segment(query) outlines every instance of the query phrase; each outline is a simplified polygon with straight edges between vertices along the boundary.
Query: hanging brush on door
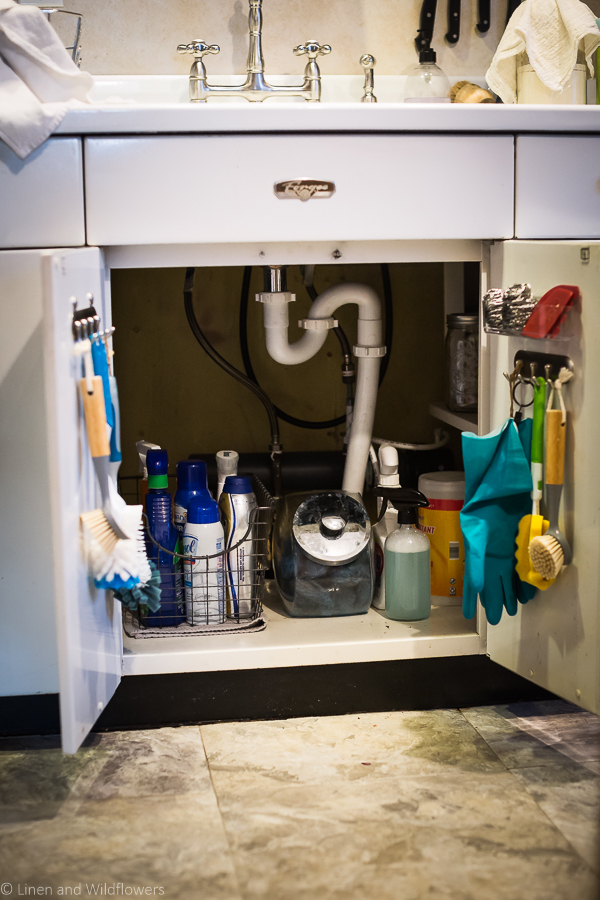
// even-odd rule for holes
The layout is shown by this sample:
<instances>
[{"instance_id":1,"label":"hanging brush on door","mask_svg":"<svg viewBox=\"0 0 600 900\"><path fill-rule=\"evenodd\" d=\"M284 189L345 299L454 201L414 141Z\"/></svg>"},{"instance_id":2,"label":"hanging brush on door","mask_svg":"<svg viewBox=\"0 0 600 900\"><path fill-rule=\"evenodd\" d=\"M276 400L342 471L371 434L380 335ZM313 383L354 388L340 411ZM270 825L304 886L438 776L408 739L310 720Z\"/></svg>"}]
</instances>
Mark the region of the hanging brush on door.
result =
<instances>
[{"instance_id":1,"label":"hanging brush on door","mask_svg":"<svg viewBox=\"0 0 600 900\"><path fill-rule=\"evenodd\" d=\"M566 538L559 529L558 518L564 478L564 465L566 436L567 414L562 393L562 385L573 377L573 372L566 368L561 368L557 379L552 385L546 413L546 504L548 517L550 524L544 535L534 538L529 545L529 554L533 568L545 579L550 580L556 578L564 565L569 565L572 560L572 552ZM555 389L558 394L560 409L552 409Z\"/></svg>"},{"instance_id":2,"label":"hanging brush on door","mask_svg":"<svg viewBox=\"0 0 600 900\"><path fill-rule=\"evenodd\" d=\"M73 314L74 356L83 359L84 376L79 383L89 446L102 498L102 508L84 512L79 516L92 538L89 549L90 566L97 587L116 590L132 587L140 582L141 562L138 549L138 533L141 529L141 519L142 507L127 506L118 493L109 473L110 448L102 374L95 374L92 347L93 342L103 341L106 333L100 330L100 320L93 306L78 311L75 300Z\"/></svg>"}]
</instances>

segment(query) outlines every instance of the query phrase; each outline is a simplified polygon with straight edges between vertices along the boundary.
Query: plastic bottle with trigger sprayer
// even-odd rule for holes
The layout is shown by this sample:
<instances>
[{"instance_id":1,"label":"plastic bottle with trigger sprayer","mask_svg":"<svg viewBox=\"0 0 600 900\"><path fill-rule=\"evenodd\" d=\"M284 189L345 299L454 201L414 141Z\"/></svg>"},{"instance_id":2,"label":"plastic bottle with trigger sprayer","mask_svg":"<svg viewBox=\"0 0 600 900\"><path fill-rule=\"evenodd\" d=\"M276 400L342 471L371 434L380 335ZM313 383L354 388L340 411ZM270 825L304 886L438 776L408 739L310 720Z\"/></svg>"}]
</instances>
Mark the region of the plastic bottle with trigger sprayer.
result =
<instances>
[{"instance_id":1,"label":"plastic bottle with trigger sprayer","mask_svg":"<svg viewBox=\"0 0 600 900\"><path fill-rule=\"evenodd\" d=\"M395 503L398 513L398 528L387 537L385 548L385 602L386 616L392 620L411 621L423 620L429 617L431 609L431 575L429 538L417 528L418 519L417 508L429 505L427 498L420 491L410 491L411 496Z\"/></svg>"},{"instance_id":2,"label":"plastic bottle with trigger sprayer","mask_svg":"<svg viewBox=\"0 0 600 900\"><path fill-rule=\"evenodd\" d=\"M397 527L398 518L396 509L388 501L386 510L380 521L373 528L374 540L375 582L372 606L381 610L385 610L385 562L384 549L387 538ZM400 488L398 470L399 465L397 449L389 444L382 444L379 449L378 455L380 472L377 483L378 487ZM378 514L387 501L378 498Z\"/></svg>"},{"instance_id":3,"label":"plastic bottle with trigger sprayer","mask_svg":"<svg viewBox=\"0 0 600 900\"><path fill-rule=\"evenodd\" d=\"M158 449L148 449L146 456L146 465L148 473L148 490L145 500L145 505L150 534L166 551L175 552L178 537L178 533L172 521L172 499L168 487L168 455L166 450ZM147 539L146 544L148 559L154 561L160 573L161 579L161 607L156 613L149 613L145 621L146 627L159 627L176 626L185 620L182 598L176 582L176 568L174 557L160 549L151 541Z\"/></svg>"},{"instance_id":4,"label":"plastic bottle with trigger sprayer","mask_svg":"<svg viewBox=\"0 0 600 900\"><path fill-rule=\"evenodd\" d=\"M155 450L161 450L160 445L155 444L148 441L141 440L141 441L136 442L136 447L140 461L140 473L142 473L142 478L140 486L140 495L139 502L145 506L145 499L148 489L148 472L146 462L148 451L152 449Z\"/></svg>"}]
</instances>

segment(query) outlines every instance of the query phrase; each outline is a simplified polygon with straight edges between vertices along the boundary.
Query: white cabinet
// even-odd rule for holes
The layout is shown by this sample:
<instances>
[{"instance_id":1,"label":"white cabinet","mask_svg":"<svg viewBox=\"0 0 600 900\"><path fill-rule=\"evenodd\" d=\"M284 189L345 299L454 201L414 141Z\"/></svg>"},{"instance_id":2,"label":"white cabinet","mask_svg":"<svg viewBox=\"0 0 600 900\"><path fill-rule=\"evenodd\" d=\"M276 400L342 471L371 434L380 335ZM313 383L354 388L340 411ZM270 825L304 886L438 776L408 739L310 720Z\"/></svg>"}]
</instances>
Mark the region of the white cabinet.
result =
<instances>
[{"instance_id":1,"label":"white cabinet","mask_svg":"<svg viewBox=\"0 0 600 900\"><path fill-rule=\"evenodd\" d=\"M0 489L3 523L0 533L0 602L2 622L0 628L0 694L13 695L58 692L58 655L54 636L56 632L52 575L53 557L50 536L50 501L48 489L48 444L46 420L41 252L31 251L0 251L0 295L2 302L2 327L0 331L0 442L1 446Z\"/></svg>"},{"instance_id":2,"label":"white cabinet","mask_svg":"<svg viewBox=\"0 0 600 900\"><path fill-rule=\"evenodd\" d=\"M586 243L591 258L580 254L583 245L572 242L500 242L492 249L492 284L503 284L529 278L539 290L561 282L580 284L582 292L582 331L568 348L574 359L578 373L567 394L572 416L565 493L565 528L574 550L574 563L551 591L538 595L512 619L505 615L494 629L464 621L458 608L440 623L433 620L413 629L396 622L390 630L374 610L365 618L319 621L318 631L310 621L279 619L262 636L204 638L145 640L123 653L119 604L90 584L80 550L79 512L98 506L94 475L85 440L77 391L80 364L72 359L71 296L83 299L91 291L106 323L110 322L110 308L100 252L95 248L61 251L20 251L0 254L0 281L10 297L16 297L26 282L14 279L15 261L31 274L30 288L43 306L47 403L45 428L31 430L26 416L15 424L14 455L38 438L37 464L47 454L49 470L36 474L33 484L39 502L51 505L52 548L47 530L39 530L39 556L54 573L63 745L68 753L75 750L118 685L122 669L131 674L198 671L460 655L487 652L495 661L587 708L598 710L600 496L595 480L594 455L588 451L597 444L598 420L593 386L600 382L600 357L592 351L600 339L600 243ZM482 383L489 385L480 401L490 410L492 428L507 417L508 399L502 372L508 369L519 342L487 336ZM17 584L23 568L23 553L3 566L10 584ZM27 630L25 621L20 646L44 642L39 627ZM15 485L8 508L11 520L18 521L20 494ZM543 349L556 350L556 343Z\"/></svg>"},{"instance_id":3,"label":"white cabinet","mask_svg":"<svg viewBox=\"0 0 600 900\"><path fill-rule=\"evenodd\" d=\"M600 706L599 683L600 611L600 490L598 480L598 446L600 439L600 403L597 389L600 379L600 242L558 242L512 241L492 247L491 281L493 285L530 282L537 296L559 283L579 285L582 295L581 306L574 312L573 339L565 341L537 341L487 335L490 375L490 398L482 398L490 407L490 429L498 428L507 417L508 392L502 372L514 369L514 354L520 348L569 355L575 364L575 376L563 390L568 412L566 455L561 527L573 550L573 561L549 590L539 593L512 618L504 615L500 624L487 630L487 650L492 659L540 685L597 713Z\"/></svg>"},{"instance_id":4,"label":"white cabinet","mask_svg":"<svg viewBox=\"0 0 600 900\"><path fill-rule=\"evenodd\" d=\"M584 237L587 241L502 241L513 236L513 137L498 135L204 135L85 138L88 243L107 247L115 258L144 260L159 245L185 266L195 245L203 245L203 264L210 265L213 248L221 265L253 261L264 245L267 263L283 247L313 248L315 262L328 261L333 241L361 247L362 261L405 259L463 259L456 249L496 237L490 286L534 280L536 294L556 283L580 284L583 294L581 341L571 347L579 376L569 389L573 407L565 502L567 536L573 541L574 563L557 586L493 628L456 617L411 630L395 622L385 632L377 613L360 621L326 622L316 635L305 621L279 620L260 637L227 636L211 639L143 641L123 651L119 604L90 584L81 551L80 512L99 505L77 394L78 364L72 359L71 297L83 304L91 291L107 325L110 321L109 282L97 247L65 250L20 250L0 252L0 287L9 317L4 343L0 398L3 434L3 509L7 521L20 523L35 510L31 534L36 564L16 531L2 533L4 631L0 635L0 693L60 692L63 747L73 753L116 689L122 673L139 674L446 656L488 652L495 661L589 709L598 710L599 500L591 451L599 438L594 391L600 380L600 247L589 239L600 234L595 169L599 137L518 138L517 234ZM0 211L0 243L19 247L85 243L80 139L52 139L23 165L0 150L0 185L5 201ZM502 373L510 367L515 341L488 338L482 350L480 422L495 428L507 415L507 395ZM333 197L304 203L275 197L273 183L303 177L336 182ZM552 152L557 163L570 154L580 162L567 191L553 173ZM579 252L589 248L589 262Z\"/></svg>"},{"instance_id":5,"label":"white cabinet","mask_svg":"<svg viewBox=\"0 0 600 900\"><path fill-rule=\"evenodd\" d=\"M437 135L304 135L209 135L90 138L85 139L86 210L88 243L103 246L151 244L235 243L253 241L319 241L505 238L513 236L513 138L509 136ZM275 182L305 178L334 182L336 191L329 199L281 200L274 195Z\"/></svg>"},{"instance_id":6,"label":"white cabinet","mask_svg":"<svg viewBox=\"0 0 600 900\"><path fill-rule=\"evenodd\" d=\"M516 146L515 237L522 239L536 238L563 239L573 238L582 239L600 238L600 136L545 135L541 136L518 136Z\"/></svg>"},{"instance_id":7,"label":"white cabinet","mask_svg":"<svg viewBox=\"0 0 600 900\"><path fill-rule=\"evenodd\" d=\"M117 687L121 676L122 647L120 606L108 592L96 590L89 578L81 548L80 511L97 508L96 482L84 432L77 386L82 364L72 356L71 316L73 296L84 307L91 292L99 309L103 311L103 271L100 251L95 248L49 251L5 251L0 253L0 287L5 313L0 381L0 419L2 423L2 461L1 474L3 527L0 536L2 568L1 590L0 673L3 694L46 693L60 691L61 722L64 750L74 753Z\"/></svg>"},{"instance_id":8,"label":"white cabinet","mask_svg":"<svg viewBox=\"0 0 600 900\"><path fill-rule=\"evenodd\" d=\"M31 248L65 246L81 246L85 244L85 229L83 183L82 140L78 138L52 138L24 160L20 159L0 140L0 248Z\"/></svg>"},{"instance_id":9,"label":"white cabinet","mask_svg":"<svg viewBox=\"0 0 600 900\"><path fill-rule=\"evenodd\" d=\"M80 513L100 506L93 466L86 438L78 385L81 374L81 359L73 357L72 302L75 297L80 307L88 305L90 293L103 322L109 322L110 306L105 301L104 273L101 252L96 248L46 252L42 258L48 453L57 631L63 750L74 753L113 694L121 678L122 640L121 607L109 591L97 590L89 575L81 543L86 539L79 521Z\"/></svg>"}]
</instances>

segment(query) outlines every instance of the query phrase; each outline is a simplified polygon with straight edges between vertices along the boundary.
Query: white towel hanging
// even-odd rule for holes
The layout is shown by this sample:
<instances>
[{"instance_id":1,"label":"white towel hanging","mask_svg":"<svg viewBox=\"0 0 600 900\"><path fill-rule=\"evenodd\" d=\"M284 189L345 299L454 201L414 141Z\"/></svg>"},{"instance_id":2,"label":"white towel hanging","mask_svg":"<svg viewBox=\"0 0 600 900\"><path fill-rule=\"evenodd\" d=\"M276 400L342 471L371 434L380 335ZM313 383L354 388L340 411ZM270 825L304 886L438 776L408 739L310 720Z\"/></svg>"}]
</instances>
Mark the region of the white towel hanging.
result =
<instances>
[{"instance_id":1,"label":"white towel hanging","mask_svg":"<svg viewBox=\"0 0 600 900\"><path fill-rule=\"evenodd\" d=\"M42 144L58 126L68 109L86 102L93 83L93 77L77 68L52 27L44 16L36 7L17 4L14 0L0 0L0 138L22 159Z\"/></svg>"},{"instance_id":2,"label":"white towel hanging","mask_svg":"<svg viewBox=\"0 0 600 900\"><path fill-rule=\"evenodd\" d=\"M600 44L600 33L594 14L586 5L578 0L524 0L512 15L486 75L487 84L506 103L517 103L517 55L526 51L530 63L541 81L552 91L561 91L571 76L576 63L579 48L582 43L590 77L593 76L592 54Z\"/></svg>"}]
</instances>

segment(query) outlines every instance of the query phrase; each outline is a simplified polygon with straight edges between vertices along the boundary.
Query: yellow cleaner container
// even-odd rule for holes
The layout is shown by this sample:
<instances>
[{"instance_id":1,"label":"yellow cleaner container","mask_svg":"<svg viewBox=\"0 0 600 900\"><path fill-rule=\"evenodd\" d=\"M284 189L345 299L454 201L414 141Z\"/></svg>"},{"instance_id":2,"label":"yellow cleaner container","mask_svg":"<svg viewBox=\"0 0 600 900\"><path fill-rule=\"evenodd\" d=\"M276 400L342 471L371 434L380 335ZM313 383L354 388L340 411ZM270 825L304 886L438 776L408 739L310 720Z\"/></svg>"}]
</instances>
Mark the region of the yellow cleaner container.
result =
<instances>
[{"instance_id":1,"label":"yellow cleaner container","mask_svg":"<svg viewBox=\"0 0 600 900\"><path fill-rule=\"evenodd\" d=\"M465 556L459 514L464 502L465 485L464 472L439 471L420 475L417 488L428 498L430 504L429 508L419 508L419 528L429 537L431 548L431 585L432 603L436 605L460 605L463 591L464 566Z\"/></svg>"}]
</instances>

